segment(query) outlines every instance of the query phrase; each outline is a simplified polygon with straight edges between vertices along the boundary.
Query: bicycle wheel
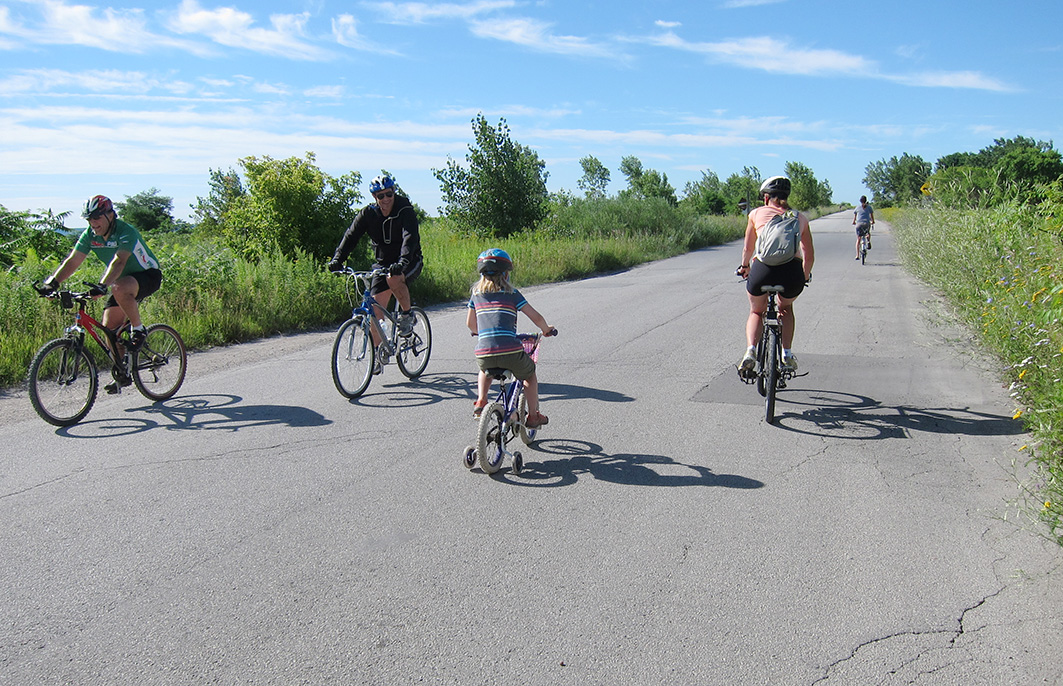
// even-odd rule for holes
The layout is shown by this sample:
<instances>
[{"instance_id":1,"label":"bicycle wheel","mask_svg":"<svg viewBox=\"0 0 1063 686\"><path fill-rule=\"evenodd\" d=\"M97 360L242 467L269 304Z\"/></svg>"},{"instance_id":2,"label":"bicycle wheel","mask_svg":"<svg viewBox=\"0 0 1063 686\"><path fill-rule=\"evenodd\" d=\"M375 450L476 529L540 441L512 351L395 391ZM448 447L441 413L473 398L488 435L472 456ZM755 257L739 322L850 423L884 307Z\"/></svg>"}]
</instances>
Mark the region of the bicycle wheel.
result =
<instances>
[{"instance_id":1,"label":"bicycle wheel","mask_svg":"<svg viewBox=\"0 0 1063 686\"><path fill-rule=\"evenodd\" d=\"M409 336L399 338L396 360L400 370L408 379L415 379L423 373L428 363L431 354L432 336L431 328L427 315L424 310L419 307L411 307L410 311L414 318L413 333Z\"/></svg>"},{"instance_id":2,"label":"bicycle wheel","mask_svg":"<svg viewBox=\"0 0 1063 686\"><path fill-rule=\"evenodd\" d=\"M91 355L78 342L68 339L55 339L46 344L38 352L31 363L28 376L28 389L32 405L40 417L50 424L61 427L70 426L82 420L89 412L97 398L98 382L97 368Z\"/></svg>"},{"instance_id":3,"label":"bicycle wheel","mask_svg":"<svg viewBox=\"0 0 1063 686\"><path fill-rule=\"evenodd\" d=\"M529 445L534 441L538 431L537 429L528 429L525 424L528 416L527 407L527 403L525 395L521 390L518 405L518 413L520 429L519 432L521 440L525 445Z\"/></svg>"},{"instance_id":4,"label":"bicycle wheel","mask_svg":"<svg viewBox=\"0 0 1063 686\"><path fill-rule=\"evenodd\" d=\"M169 399L179 390L185 377L187 364L187 353L184 343L177 331L168 325L156 323L147 327L147 335L140 349L133 354L131 375L139 393L152 400L157 401Z\"/></svg>"},{"instance_id":5,"label":"bicycle wheel","mask_svg":"<svg viewBox=\"0 0 1063 686\"><path fill-rule=\"evenodd\" d=\"M337 389L344 397L354 398L363 394L370 382L375 361L375 353L368 321L360 315L345 322L337 332L332 353L332 375Z\"/></svg>"},{"instance_id":6,"label":"bicycle wheel","mask_svg":"<svg viewBox=\"0 0 1063 686\"><path fill-rule=\"evenodd\" d=\"M766 328L758 344L756 352L757 362L757 379L756 384L758 392L762 397L766 395L766 356L765 352L767 348L767 331Z\"/></svg>"},{"instance_id":7,"label":"bicycle wheel","mask_svg":"<svg viewBox=\"0 0 1063 686\"><path fill-rule=\"evenodd\" d=\"M483 471L488 474L493 474L501 468L504 454L505 436L504 416L502 406L496 403L491 403L482 411L478 433L478 444L477 451L479 463Z\"/></svg>"},{"instance_id":8,"label":"bicycle wheel","mask_svg":"<svg viewBox=\"0 0 1063 686\"><path fill-rule=\"evenodd\" d=\"M861 240L861 261L862 265L866 264L867 244L867 239L865 235Z\"/></svg>"},{"instance_id":9,"label":"bicycle wheel","mask_svg":"<svg viewBox=\"0 0 1063 686\"><path fill-rule=\"evenodd\" d=\"M775 411L776 393L779 379L780 345L777 332L772 328L768 333L768 339L766 355L766 406L765 421L772 424L775 417Z\"/></svg>"}]
</instances>

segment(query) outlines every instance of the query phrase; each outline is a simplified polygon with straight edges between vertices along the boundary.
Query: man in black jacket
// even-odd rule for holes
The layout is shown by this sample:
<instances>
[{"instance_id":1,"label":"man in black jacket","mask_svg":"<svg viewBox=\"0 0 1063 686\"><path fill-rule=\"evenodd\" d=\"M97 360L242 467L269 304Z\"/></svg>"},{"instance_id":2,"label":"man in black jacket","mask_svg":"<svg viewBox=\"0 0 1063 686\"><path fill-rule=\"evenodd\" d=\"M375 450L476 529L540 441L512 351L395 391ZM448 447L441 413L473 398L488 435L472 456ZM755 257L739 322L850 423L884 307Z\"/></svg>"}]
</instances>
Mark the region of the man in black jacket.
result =
<instances>
[{"instance_id":1,"label":"man in black jacket","mask_svg":"<svg viewBox=\"0 0 1063 686\"><path fill-rule=\"evenodd\" d=\"M379 305L385 310L393 293L400 306L399 327L401 335L410 335L415 320L409 312L411 301L408 286L420 273L423 267L418 220L412 203L405 197L395 195L395 182L390 176L378 176L370 182L370 192L377 203L368 205L359 212L341 240L329 265L329 270L336 271L342 269L347 258L354 249L361 236L368 235L374 249L375 261L373 268L387 269L388 275L375 278L371 286L371 293ZM372 331L375 345L380 345L381 335L375 325Z\"/></svg>"}]
</instances>

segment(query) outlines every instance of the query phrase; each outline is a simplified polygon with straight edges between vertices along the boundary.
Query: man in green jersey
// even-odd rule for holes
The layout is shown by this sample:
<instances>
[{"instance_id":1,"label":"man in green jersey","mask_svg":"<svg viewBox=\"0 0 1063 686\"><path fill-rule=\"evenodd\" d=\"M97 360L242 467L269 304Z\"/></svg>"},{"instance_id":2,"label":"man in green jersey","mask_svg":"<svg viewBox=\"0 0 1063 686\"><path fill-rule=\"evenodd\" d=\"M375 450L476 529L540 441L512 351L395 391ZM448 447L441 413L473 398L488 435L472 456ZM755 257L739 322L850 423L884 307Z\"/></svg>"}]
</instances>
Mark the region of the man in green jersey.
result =
<instances>
[{"instance_id":1,"label":"man in green jersey","mask_svg":"<svg viewBox=\"0 0 1063 686\"><path fill-rule=\"evenodd\" d=\"M73 275L91 252L107 265L98 287L94 289L99 296L105 295L110 287L110 296L105 304L101 324L115 332L128 320L132 328L131 344L134 349L142 344L146 334L139 312L139 301L157 291L161 284L162 276L158 261L135 228L117 217L112 201L105 196L97 195L86 202L82 215L90 225L81 235L71 252L52 276L45 280L44 285L54 290L66 279ZM128 385L125 379L117 379L120 385Z\"/></svg>"}]
</instances>

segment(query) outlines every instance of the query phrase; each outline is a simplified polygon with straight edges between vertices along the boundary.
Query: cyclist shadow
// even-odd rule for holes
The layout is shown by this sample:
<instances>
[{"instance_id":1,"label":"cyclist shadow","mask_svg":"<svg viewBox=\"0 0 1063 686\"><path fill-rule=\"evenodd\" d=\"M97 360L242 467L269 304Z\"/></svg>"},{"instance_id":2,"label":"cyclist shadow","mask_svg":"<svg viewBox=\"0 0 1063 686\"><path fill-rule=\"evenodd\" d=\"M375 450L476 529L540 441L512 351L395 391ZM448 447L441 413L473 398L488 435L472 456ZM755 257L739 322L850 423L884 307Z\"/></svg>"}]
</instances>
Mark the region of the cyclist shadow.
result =
<instances>
[{"instance_id":1,"label":"cyclist shadow","mask_svg":"<svg viewBox=\"0 0 1063 686\"><path fill-rule=\"evenodd\" d=\"M685 464L667 456L623 453L609 454L599 445L588 441L564 439L545 439L532 443L536 452L558 457L526 463L519 476L508 471L495 473L494 478L516 485L532 487L556 487L570 485L577 482L581 473L602 481L629 486L684 487L717 487L741 489L755 489L764 487L764 482L738 475L718 474L701 465Z\"/></svg>"},{"instance_id":2,"label":"cyclist shadow","mask_svg":"<svg viewBox=\"0 0 1063 686\"><path fill-rule=\"evenodd\" d=\"M317 412L301 407L281 405L244 405L242 397L225 394L205 394L176 397L144 406L127 409L128 416L120 419L104 419L85 422L62 429L57 433L74 438L110 438L158 429L171 430L220 430L233 432L248 428L277 425L292 427L310 427L327 425L333 423ZM141 413L158 416L159 420L135 416Z\"/></svg>"},{"instance_id":3,"label":"cyclist shadow","mask_svg":"<svg viewBox=\"0 0 1063 686\"><path fill-rule=\"evenodd\" d=\"M891 405L863 395L831 390L803 389L792 392L780 393L778 409L787 408L776 417L776 426L797 433L855 440L878 440L896 438L909 438L914 432L980 436L994 436L1017 435L1024 432L1022 423L1009 416L979 411L966 407L932 408L901 404Z\"/></svg>"}]
</instances>

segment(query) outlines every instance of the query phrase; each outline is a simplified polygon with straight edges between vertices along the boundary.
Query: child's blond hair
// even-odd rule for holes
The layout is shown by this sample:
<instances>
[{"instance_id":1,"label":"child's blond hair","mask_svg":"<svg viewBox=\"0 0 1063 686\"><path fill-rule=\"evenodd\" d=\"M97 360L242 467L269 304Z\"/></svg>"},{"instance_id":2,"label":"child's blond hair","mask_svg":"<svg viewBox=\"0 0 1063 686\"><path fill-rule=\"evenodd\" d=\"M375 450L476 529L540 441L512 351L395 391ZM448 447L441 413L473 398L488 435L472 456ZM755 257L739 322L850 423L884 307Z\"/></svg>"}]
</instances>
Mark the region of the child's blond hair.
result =
<instances>
[{"instance_id":1,"label":"child's blond hair","mask_svg":"<svg viewBox=\"0 0 1063 686\"><path fill-rule=\"evenodd\" d=\"M509 293L515 290L509 280L509 271L505 272L499 272L491 275L483 274L479 280L473 285L472 294L504 292Z\"/></svg>"}]
</instances>

